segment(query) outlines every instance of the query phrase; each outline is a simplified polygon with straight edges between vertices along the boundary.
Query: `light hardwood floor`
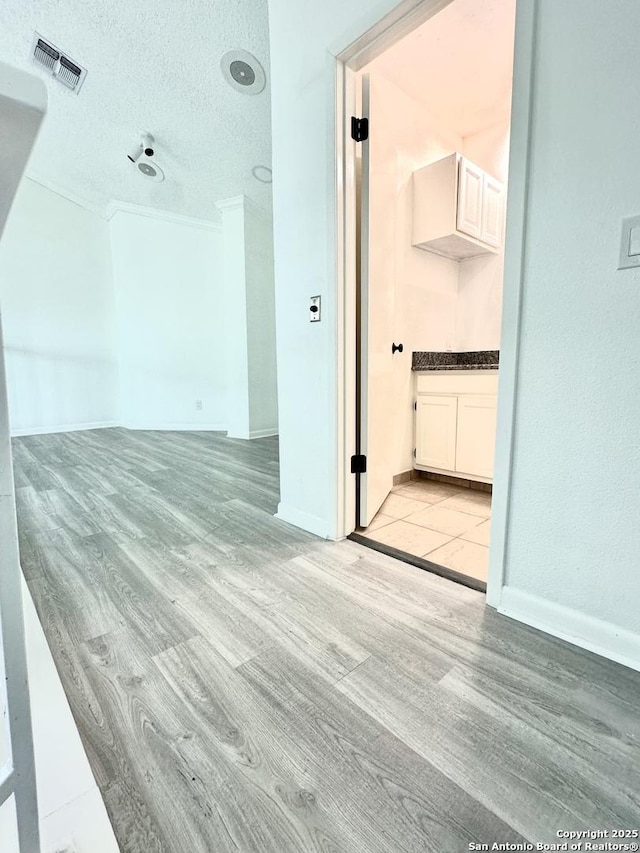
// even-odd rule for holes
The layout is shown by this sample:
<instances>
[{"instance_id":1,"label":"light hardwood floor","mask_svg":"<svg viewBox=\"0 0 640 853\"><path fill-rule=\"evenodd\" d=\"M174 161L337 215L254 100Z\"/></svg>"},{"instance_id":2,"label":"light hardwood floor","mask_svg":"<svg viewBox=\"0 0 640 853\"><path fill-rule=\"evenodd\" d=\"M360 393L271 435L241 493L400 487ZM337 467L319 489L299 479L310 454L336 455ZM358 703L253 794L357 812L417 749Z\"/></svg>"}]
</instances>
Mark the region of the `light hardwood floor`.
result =
<instances>
[{"instance_id":1,"label":"light hardwood floor","mask_svg":"<svg viewBox=\"0 0 640 853\"><path fill-rule=\"evenodd\" d=\"M216 434L131 432L113 429L16 439L14 447L23 568L123 852L136 853L460 853L472 842L554 841L556 830L640 827L640 675L501 617L484 605L485 596L352 543L328 544L274 519L278 490L277 441L240 442Z\"/></svg>"}]
</instances>

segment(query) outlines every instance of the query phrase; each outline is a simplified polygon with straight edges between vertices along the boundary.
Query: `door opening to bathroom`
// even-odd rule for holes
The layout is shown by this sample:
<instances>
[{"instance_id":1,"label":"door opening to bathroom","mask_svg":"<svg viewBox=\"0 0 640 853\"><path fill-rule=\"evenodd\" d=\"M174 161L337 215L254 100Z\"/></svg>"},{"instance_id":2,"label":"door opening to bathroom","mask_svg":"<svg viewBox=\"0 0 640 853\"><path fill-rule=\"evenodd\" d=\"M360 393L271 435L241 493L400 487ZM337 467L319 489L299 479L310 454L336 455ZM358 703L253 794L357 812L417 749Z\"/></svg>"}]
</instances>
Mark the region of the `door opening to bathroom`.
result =
<instances>
[{"instance_id":1,"label":"door opening to bathroom","mask_svg":"<svg viewBox=\"0 0 640 853\"><path fill-rule=\"evenodd\" d=\"M356 267L355 334L356 489L353 539L480 590L485 590L488 574L497 405L514 44L515 0L454 0L353 73L358 121L353 122Z\"/></svg>"}]
</instances>

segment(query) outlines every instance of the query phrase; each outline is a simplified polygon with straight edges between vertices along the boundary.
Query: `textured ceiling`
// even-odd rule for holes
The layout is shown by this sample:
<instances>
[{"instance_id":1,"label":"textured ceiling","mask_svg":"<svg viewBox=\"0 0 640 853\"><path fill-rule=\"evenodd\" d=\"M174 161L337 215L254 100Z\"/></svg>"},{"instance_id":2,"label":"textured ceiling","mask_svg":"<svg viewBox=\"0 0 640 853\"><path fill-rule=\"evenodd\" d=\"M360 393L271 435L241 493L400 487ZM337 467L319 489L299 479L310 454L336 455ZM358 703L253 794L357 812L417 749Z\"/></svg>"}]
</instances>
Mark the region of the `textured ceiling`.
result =
<instances>
[{"instance_id":1,"label":"textured ceiling","mask_svg":"<svg viewBox=\"0 0 640 853\"><path fill-rule=\"evenodd\" d=\"M476 133L504 120L509 115L512 84L515 16L515 0L455 0L449 6L376 59L368 68L384 76L428 109L445 125L463 137Z\"/></svg>"},{"instance_id":2,"label":"textured ceiling","mask_svg":"<svg viewBox=\"0 0 640 853\"><path fill-rule=\"evenodd\" d=\"M27 174L104 209L110 200L117 199L216 221L215 201L244 194L264 207L270 205L271 189L251 176L254 165L271 165L268 16L266 0L116 0L2 0L0 7L0 55L3 60L41 75L49 81L49 110ZM79 96L71 93L30 62L30 49L35 29L89 71ZM223 80L219 65L221 56L229 49L244 49L254 54L266 70L267 88L254 97L236 92ZM148 130L156 136L156 158L167 176L162 184L144 178L125 157L142 130Z\"/></svg>"}]
</instances>

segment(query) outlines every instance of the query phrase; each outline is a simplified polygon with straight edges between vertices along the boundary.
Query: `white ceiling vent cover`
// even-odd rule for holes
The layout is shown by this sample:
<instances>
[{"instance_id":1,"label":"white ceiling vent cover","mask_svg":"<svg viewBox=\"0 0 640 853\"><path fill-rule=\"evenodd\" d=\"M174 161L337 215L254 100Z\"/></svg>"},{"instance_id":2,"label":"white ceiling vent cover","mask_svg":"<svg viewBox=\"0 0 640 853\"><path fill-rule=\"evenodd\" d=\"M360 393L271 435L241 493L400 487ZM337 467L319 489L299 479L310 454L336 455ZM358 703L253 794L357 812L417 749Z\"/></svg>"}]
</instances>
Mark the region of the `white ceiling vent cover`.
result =
<instances>
[{"instance_id":1,"label":"white ceiling vent cover","mask_svg":"<svg viewBox=\"0 0 640 853\"><path fill-rule=\"evenodd\" d=\"M50 74L64 86L77 94L82 86L87 73L85 69L72 60L49 41L36 32L33 41L31 54L34 64L46 68Z\"/></svg>"}]
</instances>

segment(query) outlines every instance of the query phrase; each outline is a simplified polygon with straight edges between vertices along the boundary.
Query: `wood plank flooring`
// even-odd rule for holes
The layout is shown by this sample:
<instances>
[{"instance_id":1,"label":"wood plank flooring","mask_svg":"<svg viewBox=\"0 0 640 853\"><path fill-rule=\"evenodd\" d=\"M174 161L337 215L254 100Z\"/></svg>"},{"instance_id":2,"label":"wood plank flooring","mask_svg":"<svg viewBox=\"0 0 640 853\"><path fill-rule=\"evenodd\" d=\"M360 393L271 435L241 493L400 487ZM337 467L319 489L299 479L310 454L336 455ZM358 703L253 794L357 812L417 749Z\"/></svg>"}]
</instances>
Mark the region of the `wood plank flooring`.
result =
<instances>
[{"instance_id":1,"label":"wood plank flooring","mask_svg":"<svg viewBox=\"0 0 640 853\"><path fill-rule=\"evenodd\" d=\"M151 433L113 429L15 439L14 450L23 568L123 853L460 853L472 842L554 842L557 829L640 828L640 675L503 618L485 607L484 596L349 542L325 543L273 518L278 498L277 440L242 442L209 433Z\"/></svg>"}]
</instances>

